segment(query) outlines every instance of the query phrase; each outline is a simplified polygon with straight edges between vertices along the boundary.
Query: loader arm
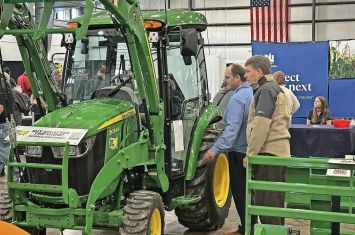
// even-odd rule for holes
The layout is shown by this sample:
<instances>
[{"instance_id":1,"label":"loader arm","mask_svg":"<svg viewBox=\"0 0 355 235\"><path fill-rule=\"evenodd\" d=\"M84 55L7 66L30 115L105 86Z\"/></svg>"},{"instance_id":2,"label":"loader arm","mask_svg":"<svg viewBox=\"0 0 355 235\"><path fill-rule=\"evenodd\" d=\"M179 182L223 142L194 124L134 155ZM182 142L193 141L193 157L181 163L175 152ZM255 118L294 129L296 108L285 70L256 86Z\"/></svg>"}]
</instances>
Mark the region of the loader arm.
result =
<instances>
[{"instance_id":1,"label":"loader arm","mask_svg":"<svg viewBox=\"0 0 355 235\"><path fill-rule=\"evenodd\" d=\"M163 125L164 121L163 106L160 102L158 91L158 85L150 49L144 26L142 13L141 13L138 0L132 0L118 1L118 4L116 5L110 1L104 0L99 0L111 14L120 22L123 33L125 36L132 63L132 67L139 91L140 96L146 109L147 126L152 144L160 145L159 150L163 142ZM153 129L155 132L153 135Z\"/></svg>"},{"instance_id":2,"label":"loader arm","mask_svg":"<svg viewBox=\"0 0 355 235\"><path fill-rule=\"evenodd\" d=\"M66 99L61 90L56 85L51 75L50 63L47 58L47 53L41 40L46 33L73 33L77 41L83 38L86 34L94 6L93 0L86 0L86 6L83 21L79 27L75 29L63 28L47 28L50 16L53 10L54 2L66 2L64 1L45 1L41 22L37 26L25 3L32 2L44 2L40 0L0 0L0 4L3 4L3 11L1 15L0 30L0 37L6 34L14 35L17 41L26 71L29 77L33 93L35 98L39 97L37 84L40 83L45 97L48 104L48 111L50 112L66 105ZM106 10L116 18L120 22L123 33L126 38L132 62L132 68L134 72L138 87L144 106L147 119L147 126L149 131L149 135L152 145L163 145L163 109L159 99L158 87L149 45L144 27L142 14L137 0L122 0L112 2L108 0L100 0Z\"/></svg>"},{"instance_id":3,"label":"loader arm","mask_svg":"<svg viewBox=\"0 0 355 235\"><path fill-rule=\"evenodd\" d=\"M39 32L29 10L25 4L11 4L10 6L5 4L3 15L1 21L0 35L7 34L11 34L15 36L26 72L30 80L31 88L34 98L39 98L39 93L38 84L41 84L41 89L48 105L48 110L52 111L61 106L66 106L66 98L57 85L52 77L52 70L50 63L47 59L47 53L42 40L35 39L36 33ZM33 34L23 34L24 30L28 32L33 31ZM5 22L9 22L7 26L9 29L6 30ZM9 15L10 9L12 9L12 15ZM8 15L10 18L6 18Z\"/></svg>"}]
</instances>

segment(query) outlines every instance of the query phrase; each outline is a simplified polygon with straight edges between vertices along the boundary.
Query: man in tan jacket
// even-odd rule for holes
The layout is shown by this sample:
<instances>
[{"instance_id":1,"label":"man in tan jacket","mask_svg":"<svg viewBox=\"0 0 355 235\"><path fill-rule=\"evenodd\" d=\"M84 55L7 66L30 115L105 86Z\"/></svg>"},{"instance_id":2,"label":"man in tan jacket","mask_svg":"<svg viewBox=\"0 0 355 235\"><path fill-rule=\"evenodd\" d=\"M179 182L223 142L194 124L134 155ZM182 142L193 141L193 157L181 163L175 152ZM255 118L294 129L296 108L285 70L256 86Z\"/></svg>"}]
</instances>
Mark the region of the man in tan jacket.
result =
<instances>
[{"instance_id":1,"label":"man in tan jacket","mask_svg":"<svg viewBox=\"0 0 355 235\"><path fill-rule=\"evenodd\" d=\"M285 95L281 88L276 84L271 73L271 64L269 59L264 56L253 56L245 62L247 80L251 83L257 84L251 87L257 87L254 91L254 96L251 102L249 113L247 129L247 143L248 141L247 155L263 155L287 157L290 156L290 147L289 143L290 135L288 130L290 123L290 116ZM256 180L283 182L286 176L286 168L277 166L256 165L253 172ZM265 191L256 191L255 199L256 205L276 207L284 207L284 193ZM260 216L261 222L265 224L271 224L284 225L284 218ZM247 162L245 158L244 164Z\"/></svg>"}]
</instances>

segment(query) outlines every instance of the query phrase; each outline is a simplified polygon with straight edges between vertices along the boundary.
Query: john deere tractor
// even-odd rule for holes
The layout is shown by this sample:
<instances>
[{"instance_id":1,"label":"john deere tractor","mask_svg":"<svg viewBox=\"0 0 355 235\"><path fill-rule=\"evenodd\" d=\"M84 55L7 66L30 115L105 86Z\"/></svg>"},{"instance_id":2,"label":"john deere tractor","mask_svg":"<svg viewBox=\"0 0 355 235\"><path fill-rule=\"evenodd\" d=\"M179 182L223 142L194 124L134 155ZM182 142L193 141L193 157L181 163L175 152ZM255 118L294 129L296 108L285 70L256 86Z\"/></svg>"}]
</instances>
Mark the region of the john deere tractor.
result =
<instances>
[{"instance_id":1,"label":"john deere tractor","mask_svg":"<svg viewBox=\"0 0 355 235\"><path fill-rule=\"evenodd\" d=\"M5 218L12 216L12 222L34 234L45 234L46 228L73 229L82 230L84 234L92 234L92 228L114 230L122 234L164 234L164 210L174 210L181 224L191 229L205 231L217 229L222 226L228 214L230 203L228 160L225 154L220 154L212 161L204 161L202 156L215 140L219 133L212 125L221 119L221 112L209 102L206 68L201 32L205 30L207 25L205 17L199 13L181 10L170 10L155 12L141 12L137 0L122 0L115 2L100 0L107 12L92 15L93 1L87 0L85 15L67 24L67 28L48 29L47 25L54 2L45 2L42 20L37 28L25 5L9 1L4 4L0 35L11 34L16 36L25 67L30 79L34 96L39 99L41 90L48 106L48 112L30 127L10 127L10 141L12 145L8 167L8 191L13 207L6 206L9 200L1 200L0 213ZM41 39L48 33L63 33L62 45L66 50L62 83L56 83L51 76L53 68L48 61ZM11 178L14 167L20 168L21 180L16 182ZM25 146L24 158L19 157L18 146Z\"/></svg>"}]
</instances>

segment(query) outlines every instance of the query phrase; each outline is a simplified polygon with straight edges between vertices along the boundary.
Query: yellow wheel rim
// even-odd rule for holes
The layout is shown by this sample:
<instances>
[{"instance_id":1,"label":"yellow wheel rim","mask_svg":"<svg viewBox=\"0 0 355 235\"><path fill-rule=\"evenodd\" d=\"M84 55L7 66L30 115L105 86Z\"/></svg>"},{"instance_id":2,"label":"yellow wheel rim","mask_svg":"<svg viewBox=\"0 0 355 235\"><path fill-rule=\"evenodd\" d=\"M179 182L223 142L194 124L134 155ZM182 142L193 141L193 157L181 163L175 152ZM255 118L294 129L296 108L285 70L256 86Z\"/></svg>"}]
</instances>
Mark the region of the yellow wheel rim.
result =
<instances>
[{"instance_id":1,"label":"yellow wheel rim","mask_svg":"<svg viewBox=\"0 0 355 235\"><path fill-rule=\"evenodd\" d=\"M229 193L230 184L229 169L229 165L228 160L226 154L223 153L219 155L218 154L214 170L213 181L213 186L214 198L217 206L222 208L225 204L227 200Z\"/></svg>"},{"instance_id":2,"label":"yellow wheel rim","mask_svg":"<svg viewBox=\"0 0 355 235\"><path fill-rule=\"evenodd\" d=\"M159 209L155 208L153 212L151 217L150 224L150 235L161 235L161 228L162 226L161 221L161 217Z\"/></svg>"}]
</instances>

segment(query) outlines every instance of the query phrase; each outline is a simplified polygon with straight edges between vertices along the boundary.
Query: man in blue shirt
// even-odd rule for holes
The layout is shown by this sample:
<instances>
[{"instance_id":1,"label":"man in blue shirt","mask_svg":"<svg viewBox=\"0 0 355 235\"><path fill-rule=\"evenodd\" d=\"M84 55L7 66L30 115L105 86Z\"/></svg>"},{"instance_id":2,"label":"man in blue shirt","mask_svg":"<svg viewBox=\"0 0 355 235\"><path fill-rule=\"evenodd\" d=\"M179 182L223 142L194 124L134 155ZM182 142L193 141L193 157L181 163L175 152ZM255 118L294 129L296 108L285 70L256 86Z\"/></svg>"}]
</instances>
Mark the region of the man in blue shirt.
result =
<instances>
[{"instance_id":1,"label":"man in blue shirt","mask_svg":"<svg viewBox=\"0 0 355 235\"><path fill-rule=\"evenodd\" d=\"M234 232L225 233L225 235L233 235L244 234L245 230L245 206L246 170L243 166L243 160L246 155L247 145L246 130L250 103L254 94L245 77L244 78L245 70L243 66L237 64L233 64L225 69L225 80L230 87L235 91L228 103L226 110L224 114L225 128L222 134L210 149L204 154L204 159L209 160L213 159L218 153L224 152L228 152L230 181L233 198L242 224L238 226L238 231ZM253 217L252 225L257 220Z\"/></svg>"}]
</instances>

